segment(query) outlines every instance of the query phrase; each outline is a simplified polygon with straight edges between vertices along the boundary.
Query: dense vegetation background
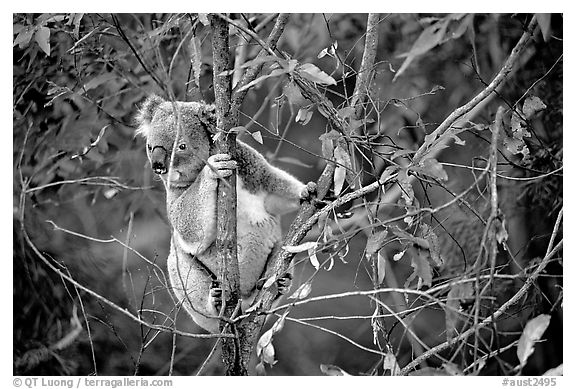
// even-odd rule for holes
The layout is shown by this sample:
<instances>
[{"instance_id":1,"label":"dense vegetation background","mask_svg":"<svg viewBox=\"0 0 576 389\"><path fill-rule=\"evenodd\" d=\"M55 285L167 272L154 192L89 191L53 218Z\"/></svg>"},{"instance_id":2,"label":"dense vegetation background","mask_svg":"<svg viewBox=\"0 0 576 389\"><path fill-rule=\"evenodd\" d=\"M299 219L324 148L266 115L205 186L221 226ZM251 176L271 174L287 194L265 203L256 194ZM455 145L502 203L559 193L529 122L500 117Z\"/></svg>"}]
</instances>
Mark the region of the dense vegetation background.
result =
<instances>
[{"instance_id":1,"label":"dense vegetation background","mask_svg":"<svg viewBox=\"0 0 576 389\"><path fill-rule=\"evenodd\" d=\"M210 31L198 14L13 14L13 98L14 370L15 374L186 375L195 373L209 354L215 340L181 336L145 323L196 333L200 330L182 313L177 314L164 275L170 232L166 217L163 186L148 167L143 140L134 136L133 118L139 104L152 92L179 100L213 100ZM404 191L390 206L374 209L381 196L374 194L342 207L323 224L332 226L328 240L326 227L315 228L306 240L319 242L317 257L325 265L316 270L304 253L298 256L294 289L309 280L310 297L374 289L380 286L440 291L432 300L404 292L326 299L293 307L282 331L273 337L277 362L267 374L318 374L343 370L351 374L390 374L387 355L391 349L400 367L496 310L517 291L550 251L549 242L562 209L563 16L540 14L537 29L506 82L466 124L457 144L449 147L411 184L399 181ZM378 26L379 39L366 108L356 124L366 138L356 137L360 171L333 194L336 198L374 180L388 165L410 157L433 129L492 80L527 27L532 15L450 15L382 14ZM558 250L530 290L501 319L425 362L426 373L540 374L562 363L562 250ZM247 93L240 120L249 133L240 135L275 164L305 181L316 180L326 163L321 136L332 129L323 114L303 96L286 73L261 80ZM337 109L345 108L353 90L364 48L366 14L293 14L277 47L300 63L312 64L325 72L316 78L319 90ZM481 216L489 213L489 195L481 174L489 157L490 127L499 106L507 108L507 133L501 137L498 170L506 178L499 181L500 248L496 267L475 260L483 243ZM518 360L518 342L528 320L539 317L550 318L543 340L527 361ZM397 216L415 207L437 207L476 183L463 202L414 221ZM243 27L263 36L272 28L274 15L241 14L229 16ZM253 57L260 47L241 28L230 29L236 56ZM475 276L490 293L479 299L469 287L451 288L448 282ZM203 374L223 373L217 357L203 368ZM383 235L380 221L396 217L393 227ZM449 296L456 296L457 304L448 310ZM441 267L428 256L442 255ZM508 234L509 252L502 248Z\"/></svg>"}]
</instances>

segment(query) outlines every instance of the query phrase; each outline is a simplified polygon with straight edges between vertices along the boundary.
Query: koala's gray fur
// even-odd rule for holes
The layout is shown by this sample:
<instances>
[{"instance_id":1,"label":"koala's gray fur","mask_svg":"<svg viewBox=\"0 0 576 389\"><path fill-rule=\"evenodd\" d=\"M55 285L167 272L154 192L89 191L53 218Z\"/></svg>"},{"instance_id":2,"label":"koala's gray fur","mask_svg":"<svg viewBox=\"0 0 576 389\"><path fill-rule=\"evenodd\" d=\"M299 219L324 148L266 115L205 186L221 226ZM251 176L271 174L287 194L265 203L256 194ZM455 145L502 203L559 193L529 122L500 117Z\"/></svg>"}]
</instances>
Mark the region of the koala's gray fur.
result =
<instances>
[{"instance_id":1,"label":"koala's gray fur","mask_svg":"<svg viewBox=\"0 0 576 389\"><path fill-rule=\"evenodd\" d=\"M215 154L212 138L216 125L213 106L201 103L187 102L175 102L178 114L174 116L173 103L156 96L150 96L141 108L137 118L139 126L137 133L145 137L147 142L147 154L153 169L162 178L167 194L167 210L172 229L170 253L167 262L170 279L174 293L197 324L211 332L218 332L217 314L211 294L212 281L221 273L221 265L215 252L217 187L218 178L231 174L232 169L237 168L237 230L241 296L245 308L252 303L258 281L263 274L270 253L281 237L279 216L298 208L301 197L306 195L306 186L291 175L269 164L259 152L241 141L237 142L236 162L225 154ZM179 138L176 142L178 116L181 126Z\"/></svg>"}]
</instances>

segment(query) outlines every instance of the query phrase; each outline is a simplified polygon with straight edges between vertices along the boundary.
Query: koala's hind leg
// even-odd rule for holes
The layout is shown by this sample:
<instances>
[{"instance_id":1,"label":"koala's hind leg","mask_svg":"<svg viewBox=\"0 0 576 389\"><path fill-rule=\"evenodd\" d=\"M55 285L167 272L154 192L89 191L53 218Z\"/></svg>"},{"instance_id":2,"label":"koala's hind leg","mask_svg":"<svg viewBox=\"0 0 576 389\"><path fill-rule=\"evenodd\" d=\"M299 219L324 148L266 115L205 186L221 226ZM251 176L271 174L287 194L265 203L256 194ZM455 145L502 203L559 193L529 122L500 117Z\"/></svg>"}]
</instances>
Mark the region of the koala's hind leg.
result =
<instances>
[{"instance_id":1,"label":"koala's hind leg","mask_svg":"<svg viewBox=\"0 0 576 389\"><path fill-rule=\"evenodd\" d=\"M187 313L191 316L195 323L209 332L215 333L219 333L219 323L217 317L219 313L216 306L221 299L221 289L218 295L218 289L213 287L213 278L203 265L199 261L196 257L190 255L171 245L170 254L167 261L168 271L173 293L177 300L177 305L183 307Z\"/></svg>"}]
</instances>

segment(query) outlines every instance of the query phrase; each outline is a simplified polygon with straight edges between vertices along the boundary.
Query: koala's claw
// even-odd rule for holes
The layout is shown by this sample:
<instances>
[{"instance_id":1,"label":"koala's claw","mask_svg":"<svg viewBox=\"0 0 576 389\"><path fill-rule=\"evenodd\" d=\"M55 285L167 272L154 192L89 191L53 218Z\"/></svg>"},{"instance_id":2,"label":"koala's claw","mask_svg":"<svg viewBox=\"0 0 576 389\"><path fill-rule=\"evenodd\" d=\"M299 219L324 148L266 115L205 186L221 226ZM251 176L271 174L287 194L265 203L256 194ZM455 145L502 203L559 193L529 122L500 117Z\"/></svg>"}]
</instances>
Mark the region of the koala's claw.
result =
<instances>
[{"instance_id":1,"label":"koala's claw","mask_svg":"<svg viewBox=\"0 0 576 389\"><path fill-rule=\"evenodd\" d=\"M221 287L220 282L216 280L213 280L209 291L209 298L216 311L219 312L222 306L222 297L223 291Z\"/></svg>"},{"instance_id":2,"label":"koala's claw","mask_svg":"<svg viewBox=\"0 0 576 389\"><path fill-rule=\"evenodd\" d=\"M315 208L320 209L327 205L327 202L323 200L319 200L317 197L317 184L314 182L308 182L304 189L300 192L300 204L306 202L310 202Z\"/></svg>"},{"instance_id":3,"label":"koala's claw","mask_svg":"<svg viewBox=\"0 0 576 389\"><path fill-rule=\"evenodd\" d=\"M209 166L209 175L214 179L227 177L233 174L233 170L237 169L237 162L234 160L232 160L230 154L214 154L208 158L207 162Z\"/></svg>"},{"instance_id":4,"label":"koala's claw","mask_svg":"<svg viewBox=\"0 0 576 389\"><path fill-rule=\"evenodd\" d=\"M316 196L317 192L317 184L314 182L308 182L303 190L301 191L300 196L300 202L310 201L311 200Z\"/></svg>"},{"instance_id":5,"label":"koala's claw","mask_svg":"<svg viewBox=\"0 0 576 389\"><path fill-rule=\"evenodd\" d=\"M278 278L277 283L278 295L284 295L288 293L291 287L292 282L292 278L293 278L291 273L285 273L282 277Z\"/></svg>"},{"instance_id":6,"label":"koala's claw","mask_svg":"<svg viewBox=\"0 0 576 389\"><path fill-rule=\"evenodd\" d=\"M290 289L292 281L292 273L285 273L284 275L278 278L275 282L277 289L279 295L283 295L287 293ZM262 290L267 280L266 278L262 278L257 281L256 286L257 290Z\"/></svg>"}]
</instances>

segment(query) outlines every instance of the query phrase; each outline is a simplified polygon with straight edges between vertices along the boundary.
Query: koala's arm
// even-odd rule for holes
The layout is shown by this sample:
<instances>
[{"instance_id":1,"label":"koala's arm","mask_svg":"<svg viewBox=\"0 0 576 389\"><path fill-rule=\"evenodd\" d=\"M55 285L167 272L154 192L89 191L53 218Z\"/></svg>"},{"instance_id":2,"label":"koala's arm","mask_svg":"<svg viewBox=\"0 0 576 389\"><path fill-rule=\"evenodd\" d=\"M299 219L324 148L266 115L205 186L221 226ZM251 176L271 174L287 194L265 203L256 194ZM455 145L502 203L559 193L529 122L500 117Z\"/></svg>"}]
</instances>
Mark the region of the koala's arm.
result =
<instances>
[{"instance_id":1,"label":"koala's arm","mask_svg":"<svg viewBox=\"0 0 576 389\"><path fill-rule=\"evenodd\" d=\"M269 164L261 154L251 147L241 142L238 142L237 154L238 162L238 172L244 182L248 190L256 192L263 191L265 192L264 204L266 211L273 215L281 215L295 210L300 207L300 201L306 189L306 185L288 173L280 169Z\"/></svg>"},{"instance_id":2,"label":"koala's arm","mask_svg":"<svg viewBox=\"0 0 576 389\"><path fill-rule=\"evenodd\" d=\"M199 255L205 252L215 240L216 236L216 195L217 184L216 180L212 178L207 170L209 167L205 166L194 183L178 196L173 195L168 197L168 212L174 231L174 235L182 249L186 252L192 255Z\"/></svg>"},{"instance_id":3,"label":"koala's arm","mask_svg":"<svg viewBox=\"0 0 576 389\"><path fill-rule=\"evenodd\" d=\"M267 194L264 201L264 204L267 211L274 215L281 215L298 209L305 189L307 186L288 173L280 169L268 164L267 176L265 188Z\"/></svg>"}]
</instances>

